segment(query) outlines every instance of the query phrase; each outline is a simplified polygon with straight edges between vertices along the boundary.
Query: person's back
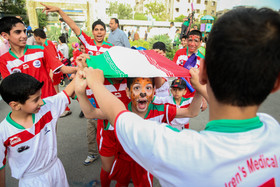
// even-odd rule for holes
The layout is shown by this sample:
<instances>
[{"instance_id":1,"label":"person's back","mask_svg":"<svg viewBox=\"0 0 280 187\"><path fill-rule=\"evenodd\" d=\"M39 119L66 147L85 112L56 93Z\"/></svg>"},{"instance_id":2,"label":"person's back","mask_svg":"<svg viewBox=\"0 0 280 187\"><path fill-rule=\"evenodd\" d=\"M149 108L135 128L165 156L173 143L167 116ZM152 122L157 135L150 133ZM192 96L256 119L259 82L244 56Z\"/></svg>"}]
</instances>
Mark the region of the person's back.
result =
<instances>
[{"instance_id":1,"label":"person's back","mask_svg":"<svg viewBox=\"0 0 280 187\"><path fill-rule=\"evenodd\" d=\"M207 87L209 106L209 122L206 126L205 130L198 132L191 130L185 130L178 132L157 123L144 120L140 117L130 112L124 111L125 107L113 97L109 98L106 93L98 91L97 86L93 87L93 91L102 110L111 123L115 122L115 132L117 137L124 149L133 159L159 179L162 186L271 186L280 186L279 166L280 148L279 136L280 130L279 123L268 114L257 114L259 107L269 94L280 88L280 50L279 46L280 38L280 13L267 9L241 8L230 11L219 18L213 27L207 43L205 62L200 65L200 82ZM198 90L201 86L197 81L192 84ZM103 101L100 96L106 94L107 100ZM196 68L189 71L196 72Z\"/></svg>"}]
</instances>

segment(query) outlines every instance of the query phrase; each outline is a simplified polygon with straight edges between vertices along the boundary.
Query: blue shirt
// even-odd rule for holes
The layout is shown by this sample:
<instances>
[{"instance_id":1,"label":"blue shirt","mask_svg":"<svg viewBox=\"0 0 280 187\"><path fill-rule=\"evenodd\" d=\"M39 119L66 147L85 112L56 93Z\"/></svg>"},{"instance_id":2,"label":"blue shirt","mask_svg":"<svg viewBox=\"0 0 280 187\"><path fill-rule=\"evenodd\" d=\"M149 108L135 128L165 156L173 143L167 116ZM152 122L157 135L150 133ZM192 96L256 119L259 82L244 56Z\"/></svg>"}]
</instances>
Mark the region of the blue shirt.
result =
<instances>
[{"instance_id":1,"label":"blue shirt","mask_svg":"<svg viewBox=\"0 0 280 187\"><path fill-rule=\"evenodd\" d=\"M130 48L130 44L128 39L126 35L123 31L118 28L117 29L113 31L110 33L107 41L114 44L116 46L121 46L125 47Z\"/></svg>"}]
</instances>

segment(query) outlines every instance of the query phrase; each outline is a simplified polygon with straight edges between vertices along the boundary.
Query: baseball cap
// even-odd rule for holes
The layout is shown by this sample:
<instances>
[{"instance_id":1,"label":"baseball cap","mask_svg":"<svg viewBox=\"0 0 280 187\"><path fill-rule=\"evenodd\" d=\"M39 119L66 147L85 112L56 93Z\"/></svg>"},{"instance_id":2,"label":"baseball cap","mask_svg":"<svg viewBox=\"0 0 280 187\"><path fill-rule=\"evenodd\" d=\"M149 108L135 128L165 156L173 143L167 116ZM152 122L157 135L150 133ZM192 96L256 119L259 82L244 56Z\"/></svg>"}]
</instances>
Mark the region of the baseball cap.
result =
<instances>
[{"instance_id":1,"label":"baseball cap","mask_svg":"<svg viewBox=\"0 0 280 187\"><path fill-rule=\"evenodd\" d=\"M187 86L185 81L181 79L176 79L172 81L171 88L177 88L186 89Z\"/></svg>"}]
</instances>

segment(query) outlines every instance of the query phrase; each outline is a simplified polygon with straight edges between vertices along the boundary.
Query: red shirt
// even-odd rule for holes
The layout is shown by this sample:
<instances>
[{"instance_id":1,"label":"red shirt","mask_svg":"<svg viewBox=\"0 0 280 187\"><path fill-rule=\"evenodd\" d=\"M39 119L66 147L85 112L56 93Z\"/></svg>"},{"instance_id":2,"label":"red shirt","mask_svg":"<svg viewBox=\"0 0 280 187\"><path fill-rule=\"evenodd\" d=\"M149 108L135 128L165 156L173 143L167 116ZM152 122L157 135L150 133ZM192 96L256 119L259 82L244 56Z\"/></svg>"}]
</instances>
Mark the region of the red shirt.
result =
<instances>
[{"instance_id":1,"label":"red shirt","mask_svg":"<svg viewBox=\"0 0 280 187\"><path fill-rule=\"evenodd\" d=\"M60 61L48 52L44 47L40 46L34 46L26 45L23 56L19 58L10 50L0 58L0 70L1 74L4 78L11 74L16 72L20 72L28 74L32 76L41 82L44 81L44 84L42 88L42 98L43 98L57 94L54 88L51 80L47 71L47 64L51 70L54 72L60 69L62 65Z\"/></svg>"}]
</instances>

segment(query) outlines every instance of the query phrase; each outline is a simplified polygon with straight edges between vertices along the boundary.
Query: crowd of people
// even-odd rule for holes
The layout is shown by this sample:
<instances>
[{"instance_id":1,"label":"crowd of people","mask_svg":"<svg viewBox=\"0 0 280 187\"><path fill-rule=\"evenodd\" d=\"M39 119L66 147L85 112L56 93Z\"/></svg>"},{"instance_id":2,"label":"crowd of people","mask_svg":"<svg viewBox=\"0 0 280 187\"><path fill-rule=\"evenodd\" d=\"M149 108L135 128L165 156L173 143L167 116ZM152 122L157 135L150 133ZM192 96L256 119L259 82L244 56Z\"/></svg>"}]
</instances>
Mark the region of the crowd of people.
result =
<instances>
[{"instance_id":1,"label":"crowd of people","mask_svg":"<svg viewBox=\"0 0 280 187\"><path fill-rule=\"evenodd\" d=\"M202 33L196 29L191 29L180 36L182 48L177 51L173 59L174 65L183 67L189 70L191 77L176 77L170 85L168 78L164 77L151 78L147 77L111 78L104 78L102 70L87 67L86 59L103 53L115 46L130 47L127 36L119 27L119 20L113 17L109 24L111 31L107 41L105 41L106 25L99 19L92 24L93 39L89 36L63 11L58 7L43 4L45 13L54 12L58 13L63 21L76 35L80 42L73 44L73 60L68 58L67 36L63 35L59 37L59 42L53 42L47 39L44 29L37 29L32 33L37 45L27 45L26 25L17 17L3 17L0 21L0 38L9 49L5 52L0 51L0 71L4 79L0 85L0 94L4 101L10 106L12 111L0 124L0 187L5 186L5 168L8 159L13 177L19 180L19 186L69 186L65 170L57 155L56 125L59 117L71 114L70 108L71 98L78 100L82 113L87 119L88 154L83 164L88 165L101 158L100 177L101 186L109 187L112 180L116 180L116 186L128 186L132 180L134 186L153 186L153 177L157 178L162 186L236 186L240 184L244 186L280 186L279 168L280 148L278 137L280 130L279 123L267 114L257 113L261 104L270 93L277 91L280 87L280 35L280 14L270 9L241 8L229 11L216 22L209 36L205 55L199 50L202 44ZM209 106L209 122L204 130L197 132L189 129L189 119L197 116ZM71 74L72 81L60 93L59 86L62 74ZM159 41L153 44L153 51L166 57L166 45ZM170 36L174 41L176 28L172 22Z\"/></svg>"}]
</instances>

